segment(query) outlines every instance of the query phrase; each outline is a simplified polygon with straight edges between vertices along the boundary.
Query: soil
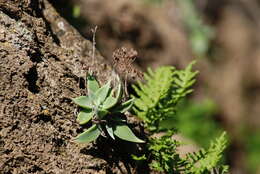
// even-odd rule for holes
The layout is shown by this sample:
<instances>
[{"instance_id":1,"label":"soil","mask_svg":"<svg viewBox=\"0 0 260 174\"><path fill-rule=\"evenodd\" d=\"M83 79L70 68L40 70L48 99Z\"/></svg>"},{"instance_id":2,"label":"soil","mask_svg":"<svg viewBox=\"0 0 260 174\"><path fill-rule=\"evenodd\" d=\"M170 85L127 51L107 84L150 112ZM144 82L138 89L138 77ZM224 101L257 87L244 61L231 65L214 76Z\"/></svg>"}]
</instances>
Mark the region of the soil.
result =
<instances>
[{"instance_id":1,"label":"soil","mask_svg":"<svg viewBox=\"0 0 260 174\"><path fill-rule=\"evenodd\" d=\"M119 141L113 142L100 137L99 143L85 145L74 143L73 138L79 133L85 129L76 122L77 107L71 102L71 98L86 94L85 83L86 72L93 72L101 83L107 82L112 73L112 68L96 50L94 58L92 57L93 45L85 39L55 11L47 0L38 0L34 1L24 0L11 1L7 0L0 0L0 94L0 173L7 174L44 173L44 174L99 173L136 173L140 170L136 164L130 160L130 154L137 152L139 147L134 144Z\"/></svg>"}]
</instances>

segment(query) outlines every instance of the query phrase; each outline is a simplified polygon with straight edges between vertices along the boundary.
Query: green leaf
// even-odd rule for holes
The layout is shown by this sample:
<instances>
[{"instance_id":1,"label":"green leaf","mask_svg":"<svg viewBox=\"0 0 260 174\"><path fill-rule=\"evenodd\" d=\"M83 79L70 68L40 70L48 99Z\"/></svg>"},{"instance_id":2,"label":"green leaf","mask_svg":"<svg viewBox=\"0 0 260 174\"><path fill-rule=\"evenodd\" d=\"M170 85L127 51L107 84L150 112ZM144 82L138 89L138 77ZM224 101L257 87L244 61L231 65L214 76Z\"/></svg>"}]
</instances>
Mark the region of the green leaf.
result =
<instances>
[{"instance_id":1,"label":"green leaf","mask_svg":"<svg viewBox=\"0 0 260 174\"><path fill-rule=\"evenodd\" d=\"M113 112L117 112L124 113L128 110L133 106L134 102L135 99L133 98L123 103L119 106L114 109Z\"/></svg>"},{"instance_id":2,"label":"green leaf","mask_svg":"<svg viewBox=\"0 0 260 174\"><path fill-rule=\"evenodd\" d=\"M115 97L113 97L114 91L114 90L111 91L109 97L108 96L103 104L102 108L105 109L109 109L116 105L121 98L122 94L122 86L120 82L120 81L118 82L119 84L117 88L117 93Z\"/></svg>"},{"instance_id":3,"label":"green leaf","mask_svg":"<svg viewBox=\"0 0 260 174\"><path fill-rule=\"evenodd\" d=\"M148 159L146 157L144 153L142 156L137 156L132 154L131 156L132 158L133 159L137 161L141 161L146 160Z\"/></svg>"},{"instance_id":4,"label":"green leaf","mask_svg":"<svg viewBox=\"0 0 260 174\"><path fill-rule=\"evenodd\" d=\"M81 107L82 107L86 109L90 109L94 106L93 105L91 98L88 96L79 96L81 97L73 98L72 101Z\"/></svg>"},{"instance_id":5,"label":"green leaf","mask_svg":"<svg viewBox=\"0 0 260 174\"><path fill-rule=\"evenodd\" d=\"M101 119L109 113L107 110L98 110L97 113L98 118Z\"/></svg>"},{"instance_id":6,"label":"green leaf","mask_svg":"<svg viewBox=\"0 0 260 174\"><path fill-rule=\"evenodd\" d=\"M110 96L107 98L106 99L102 106L102 109L109 109L113 107L117 102L116 98Z\"/></svg>"},{"instance_id":7,"label":"green leaf","mask_svg":"<svg viewBox=\"0 0 260 174\"><path fill-rule=\"evenodd\" d=\"M115 138L113 132L113 128L108 125L106 125L106 129L110 137L115 140Z\"/></svg>"},{"instance_id":8,"label":"green leaf","mask_svg":"<svg viewBox=\"0 0 260 174\"><path fill-rule=\"evenodd\" d=\"M117 102L121 99L122 93L122 85L120 81L117 83L119 83L116 97Z\"/></svg>"},{"instance_id":9,"label":"green leaf","mask_svg":"<svg viewBox=\"0 0 260 174\"><path fill-rule=\"evenodd\" d=\"M100 104L104 102L109 92L110 88L110 80L108 83L97 90L95 94L95 99L94 101L97 106L101 105Z\"/></svg>"},{"instance_id":10,"label":"green leaf","mask_svg":"<svg viewBox=\"0 0 260 174\"><path fill-rule=\"evenodd\" d=\"M81 111L80 112L77 117L77 122L78 120L79 124L85 124L90 120L91 120L94 115L94 112L91 110L87 110L85 109Z\"/></svg>"},{"instance_id":11,"label":"green leaf","mask_svg":"<svg viewBox=\"0 0 260 174\"><path fill-rule=\"evenodd\" d=\"M140 143L144 143L144 141L136 137L129 127L126 125L117 125L115 126L114 135L115 135L121 139L132 142Z\"/></svg>"},{"instance_id":12,"label":"green leaf","mask_svg":"<svg viewBox=\"0 0 260 174\"><path fill-rule=\"evenodd\" d=\"M98 138L101 133L101 132L98 126L96 125L94 125L88 129L84 132L78 135L75 139L76 142L81 143L88 143L92 141L93 141Z\"/></svg>"},{"instance_id":13,"label":"green leaf","mask_svg":"<svg viewBox=\"0 0 260 174\"><path fill-rule=\"evenodd\" d=\"M99 85L94 76L88 75L87 78L87 88L90 95L90 93L94 93L99 89Z\"/></svg>"}]
</instances>

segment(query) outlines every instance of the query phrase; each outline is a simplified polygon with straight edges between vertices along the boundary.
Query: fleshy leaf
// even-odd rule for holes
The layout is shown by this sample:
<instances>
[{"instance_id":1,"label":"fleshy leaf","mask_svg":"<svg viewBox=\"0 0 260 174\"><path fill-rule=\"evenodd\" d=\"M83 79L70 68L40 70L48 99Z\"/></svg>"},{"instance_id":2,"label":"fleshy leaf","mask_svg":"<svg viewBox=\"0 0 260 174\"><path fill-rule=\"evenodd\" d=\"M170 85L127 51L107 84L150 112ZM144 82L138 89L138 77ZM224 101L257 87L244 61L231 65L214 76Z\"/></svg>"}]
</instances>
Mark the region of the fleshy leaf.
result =
<instances>
[{"instance_id":1,"label":"fleshy leaf","mask_svg":"<svg viewBox=\"0 0 260 174\"><path fill-rule=\"evenodd\" d=\"M116 98L112 97L113 96L109 96L109 98L108 96L102 106L103 109L109 109L113 107L117 102Z\"/></svg>"},{"instance_id":2,"label":"fleshy leaf","mask_svg":"<svg viewBox=\"0 0 260 174\"><path fill-rule=\"evenodd\" d=\"M97 106L101 105L100 104L104 102L109 92L110 88L110 80L108 83L97 90L95 94L95 99L94 101Z\"/></svg>"},{"instance_id":3,"label":"fleshy leaf","mask_svg":"<svg viewBox=\"0 0 260 174\"><path fill-rule=\"evenodd\" d=\"M98 110L97 115L99 119L101 119L108 114L108 111L106 110Z\"/></svg>"},{"instance_id":4,"label":"fleshy leaf","mask_svg":"<svg viewBox=\"0 0 260 174\"><path fill-rule=\"evenodd\" d=\"M122 94L122 85L120 81L117 83L119 83L118 86L116 98L117 101L120 101Z\"/></svg>"},{"instance_id":5,"label":"fleshy leaf","mask_svg":"<svg viewBox=\"0 0 260 174\"><path fill-rule=\"evenodd\" d=\"M99 85L94 76L90 75L88 75L87 78L87 87L89 95L90 93L94 93L99 89Z\"/></svg>"},{"instance_id":6,"label":"fleshy leaf","mask_svg":"<svg viewBox=\"0 0 260 174\"><path fill-rule=\"evenodd\" d=\"M94 112L92 110L88 110L84 109L85 110L81 110L77 117L77 122L78 120L79 124L85 124L90 120L91 120L94 115Z\"/></svg>"},{"instance_id":7,"label":"fleshy leaf","mask_svg":"<svg viewBox=\"0 0 260 174\"><path fill-rule=\"evenodd\" d=\"M78 135L75 139L76 142L81 143L88 143L92 141L93 141L98 138L101 133L101 132L97 125L94 125L82 133Z\"/></svg>"},{"instance_id":8,"label":"fleshy leaf","mask_svg":"<svg viewBox=\"0 0 260 174\"><path fill-rule=\"evenodd\" d=\"M121 98L122 94L122 86L119 80L118 84L119 82L117 89L117 93L115 97L113 97L114 91L114 90L111 91L109 97L108 96L103 104L102 108L105 109L109 109L116 105Z\"/></svg>"},{"instance_id":9,"label":"fleshy leaf","mask_svg":"<svg viewBox=\"0 0 260 174\"><path fill-rule=\"evenodd\" d=\"M115 126L114 135L115 135L121 139L132 142L140 143L144 143L144 141L135 136L133 132L131 130L127 125L117 125Z\"/></svg>"},{"instance_id":10,"label":"fleshy leaf","mask_svg":"<svg viewBox=\"0 0 260 174\"><path fill-rule=\"evenodd\" d=\"M119 106L114 109L113 112L117 112L124 113L128 110L133 106L134 102L135 99L133 99L135 98L131 99L123 103Z\"/></svg>"},{"instance_id":11,"label":"fleshy leaf","mask_svg":"<svg viewBox=\"0 0 260 174\"><path fill-rule=\"evenodd\" d=\"M108 125L106 125L106 129L110 137L115 140L115 137L114 136L112 127L111 127Z\"/></svg>"},{"instance_id":12,"label":"fleshy leaf","mask_svg":"<svg viewBox=\"0 0 260 174\"><path fill-rule=\"evenodd\" d=\"M86 109L91 109L93 106L91 98L87 96L79 96L81 97L73 98L72 101L81 107L85 108Z\"/></svg>"}]
</instances>

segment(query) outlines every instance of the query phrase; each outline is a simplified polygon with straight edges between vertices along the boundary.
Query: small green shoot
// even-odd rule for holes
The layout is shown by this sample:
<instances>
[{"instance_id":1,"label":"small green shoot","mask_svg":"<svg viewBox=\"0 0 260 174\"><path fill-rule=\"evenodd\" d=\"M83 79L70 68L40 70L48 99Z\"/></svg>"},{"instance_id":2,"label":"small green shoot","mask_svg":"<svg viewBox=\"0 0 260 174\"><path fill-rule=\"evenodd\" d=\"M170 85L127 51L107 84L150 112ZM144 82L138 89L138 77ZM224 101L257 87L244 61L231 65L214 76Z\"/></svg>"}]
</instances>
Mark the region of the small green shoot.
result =
<instances>
[{"instance_id":1,"label":"small green shoot","mask_svg":"<svg viewBox=\"0 0 260 174\"><path fill-rule=\"evenodd\" d=\"M114 88L111 87L111 81L104 85L105 86L100 87L94 76L88 76L87 79L88 96L82 96L72 99L72 101L82 108L77 117L77 121L82 125L87 123L92 120L92 126L76 137L74 141L81 143L88 143L93 141L97 139L101 134L103 130L113 139L115 139L115 136L121 139L132 142L140 143L144 143L144 141L135 136L131 129L127 126L126 121L120 117L120 114L123 114L131 108L135 100L131 99L125 102L121 103L122 92L122 88L121 83L118 76L117 81L118 85Z\"/></svg>"}]
</instances>

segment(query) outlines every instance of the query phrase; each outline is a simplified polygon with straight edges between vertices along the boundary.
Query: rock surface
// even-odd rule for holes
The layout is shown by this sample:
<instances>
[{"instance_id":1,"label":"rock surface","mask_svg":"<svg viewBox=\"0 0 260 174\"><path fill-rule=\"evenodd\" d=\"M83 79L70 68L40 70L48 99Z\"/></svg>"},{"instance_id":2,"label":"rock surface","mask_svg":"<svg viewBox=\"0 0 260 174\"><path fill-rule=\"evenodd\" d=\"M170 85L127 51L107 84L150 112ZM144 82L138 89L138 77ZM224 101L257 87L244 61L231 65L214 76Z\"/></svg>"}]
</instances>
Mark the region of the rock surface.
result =
<instances>
[{"instance_id":1,"label":"rock surface","mask_svg":"<svg viewBox=\"0 0 260 174\"><path fill-rule=\"evenodd\" d=\"M73 137L84 130L76 121L76 106L72 103L70 98L85 94L85 79L86 73L91 71L96 74L99 80L103 83L111 76L112 68L98 52L92 57L93 46L90 42L86 40L58 14L48 2L44 0L17 0L13 1L5 0L0 0L0 103L0 173L6 174L10 173L14 174L19 173L23 174L28 173L68 174L75 173L79 174L94 173L127 173L126 170L131 171L130 167L124 167L120 155L111 160L109 157L110 147L106 144L98 148L94 148L92 144L86 145L80 145L73 142ZM108 148L101 152L99 148Z\"/></svg>"}]
</instances>

